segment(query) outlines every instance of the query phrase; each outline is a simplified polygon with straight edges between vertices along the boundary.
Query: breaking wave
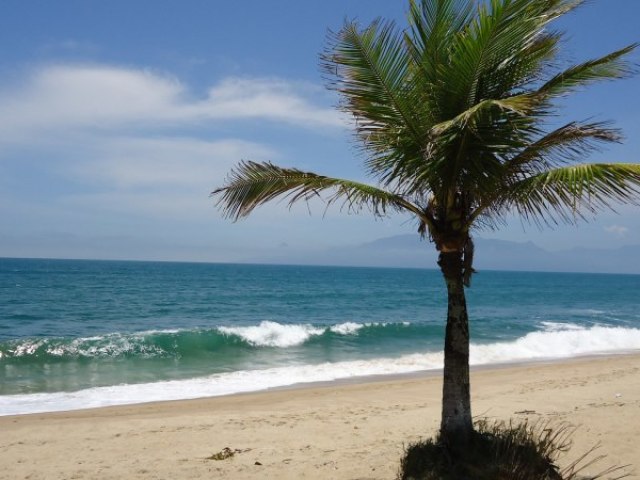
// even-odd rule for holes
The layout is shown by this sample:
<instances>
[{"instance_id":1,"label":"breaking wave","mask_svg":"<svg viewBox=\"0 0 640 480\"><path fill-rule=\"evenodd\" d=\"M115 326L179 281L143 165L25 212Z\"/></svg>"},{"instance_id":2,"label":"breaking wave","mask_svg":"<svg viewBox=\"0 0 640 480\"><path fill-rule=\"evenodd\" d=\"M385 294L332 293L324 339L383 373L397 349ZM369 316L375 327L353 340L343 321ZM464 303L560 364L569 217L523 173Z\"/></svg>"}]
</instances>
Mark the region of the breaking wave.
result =
<instances>
[{"instance_id":1,"label":"breaking wave","mask_svg":"<svg viewBox=\"0 0 640 480\"><path fill-rule=\"evenodd\" d=\"M173 330L152 331L128 334L117 333L81 338L30 338L0 342L0 360L19 362L31 362L58 361L97 358L186 358L217 351L229 350L235 348L289 348L315 341L330 344L341 337L348 336L367 338L401 337L425 335L433 335L434 327L424 326L414 326L408 323L367 323L363 324L348 322L326 327L321 327L307 324L285 324L269 321L264 321L257 325L233 327L219 327L211 329Z\"/></svg>"},{"instance_id":2,"label":"breaking wave","mask_svg":"<svg viewBox=\"0 0 640 480\"><path fill-rule=\"evenodd\" d=\"M59 392L0 396L0 415L67 410L113 405L216 396L267 389L301 383L330 381L355 377L408 373L441 368L443 358L440 350L401 356L284 366L255 370L250 369L221 373L189 379L91 388L74 392ZM225 327L203 331L149 332L133 335L96 337L66 341L40 340L28 345L23 341L8 346L5 341L2 361L40 355L110 355L114 354L155 355L160 350L166 353L169 345L183 345L179 349L198 342L208 346L223 345L232 349L234 345L257 348L288 348L321 339L328 341L344 335L354 338L385 334L392 335L402 332L412 334L420 333L420 327L407 324L359 324L345 323L326 328L306 325L284 325L273 322L265 322L252 327ZM471 365L481 365L565 358L586 355L640 351L640 329L601 326L583 327L574 324L542 324L542 330L531 332L515 340L471 345Z\"/></svg>"}]
</instances>

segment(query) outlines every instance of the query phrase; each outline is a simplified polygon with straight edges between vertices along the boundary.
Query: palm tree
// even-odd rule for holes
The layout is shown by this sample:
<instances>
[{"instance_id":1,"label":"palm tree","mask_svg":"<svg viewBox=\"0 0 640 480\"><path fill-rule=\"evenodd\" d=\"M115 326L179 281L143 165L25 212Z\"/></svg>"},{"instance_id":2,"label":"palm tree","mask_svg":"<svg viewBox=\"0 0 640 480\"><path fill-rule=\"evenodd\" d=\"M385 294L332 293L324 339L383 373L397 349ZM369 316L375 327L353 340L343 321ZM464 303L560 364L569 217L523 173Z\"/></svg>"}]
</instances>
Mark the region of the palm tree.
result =
<instances>
[{"instance_id":1,"label":"palm tree","mask_svg":"<svg viewBox=\"0 0 640 480\"><path fill-rule=\"evenodd\" d=\"M513 213L536 225L572 224L616 203L633 202L640 190L640 165L624 163L577 163L600 144L621 141L621 134L607 123L574 121L552 128L548 126L557 99L596 81L622 78L632 74L633 66L624 59L637 45L561 69L558 54L562 34L549 26L554 20L579 6L583 0L490 0L477 3L473 0L409 0L408 27L401 31L393 22L377 20L363 30L354 22L347 22L338 33L330 35L330 45L321 60L333 87L342 96L341 108L354 116L356 137L366 155L365 169L374 181L372 185L264 163L244 161L232 170L224 186L212 192L226 216L237 220L250 214L256 207L284 195L291 204L327 193L327 203L341 202L350 210L367 209L379 217L395 211L408 213L416 219L419 233L434 242L449 296L444 351L443 401L440 434L448 443L465 444L473 430L470 400L469 365L469 331L465 292L473 273L472 229L498 227Z\"/></svg>"}]
</instances>

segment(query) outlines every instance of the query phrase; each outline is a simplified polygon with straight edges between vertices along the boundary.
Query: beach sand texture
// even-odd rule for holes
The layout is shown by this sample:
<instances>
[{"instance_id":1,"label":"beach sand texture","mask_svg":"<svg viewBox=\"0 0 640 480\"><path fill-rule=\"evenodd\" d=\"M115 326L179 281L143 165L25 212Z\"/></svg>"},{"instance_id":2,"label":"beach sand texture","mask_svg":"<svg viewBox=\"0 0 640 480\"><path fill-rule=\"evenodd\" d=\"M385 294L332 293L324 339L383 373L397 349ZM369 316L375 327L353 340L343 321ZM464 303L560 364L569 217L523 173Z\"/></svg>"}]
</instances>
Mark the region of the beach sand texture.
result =
<instances>
[{"instance_id":1,"label":"beach sand texture","mask_svg":"<svg viewBox=\"0 0 640 480\"><path fill-rule=\"evenodd\" d=\"M117 407L61 413L0 417L0 478L6 479L311 479L394 479L404 444L436 432L439 420L441 379L437 376L424 376L361 383L311 387L197 400ZM516 366L473 371L472 378L474 416L490 418L566 421L579 426L569 460L598 443L603 444L598 451L608 457L603 464L636 464L630 479L640 479L640 354L571 360L559 363ZM233 457L218 461L206 458L226 447L237 452Z\"/></svg>"}]
</instances>

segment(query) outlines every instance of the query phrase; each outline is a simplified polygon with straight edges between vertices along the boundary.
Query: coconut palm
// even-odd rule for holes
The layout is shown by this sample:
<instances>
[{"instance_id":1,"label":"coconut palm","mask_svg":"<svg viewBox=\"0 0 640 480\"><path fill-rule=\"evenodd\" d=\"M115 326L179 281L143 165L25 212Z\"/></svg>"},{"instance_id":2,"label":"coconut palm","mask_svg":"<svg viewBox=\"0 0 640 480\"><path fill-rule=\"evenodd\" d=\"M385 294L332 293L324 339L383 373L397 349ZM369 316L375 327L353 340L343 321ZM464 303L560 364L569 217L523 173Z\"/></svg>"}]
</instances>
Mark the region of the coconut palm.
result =
<instances>
[{"instance_id":1,"label":"coconut palm","mask_svg":"<svg viewBox=\"0 0 640 480\"><path fill-rule=\"evenodd\" d=\"M414 216L419 234L430 239L439 253L439 264L449 293L444 352L444 377L441 434L448 441L463 445L473 431L469 379L469 331L465 292L474 271L472 229L498 227L514 214L540 226L575 222L621 202L633 202L640 190L640 165L624 163L577 163L601 144L621 141L621 134L604 122L576 121L548 126L555 112L554 101L588 84L629 76L634 68L625 58L636 45L575 65L562 67L558 55L562 34L552 29L550 23L583 3L577 0L409 0L408 27L402 31L392 22L379 20L364 28L348 21L339 32L331 35L322 63L330 79L330 87L338 91L343 101L340 107L355 118L355 135L365 154L365 172L374 180L369 184L246 160L231 171L224 186L213 191L225 215L235 220L249 215L256 207L283 195L291 204L318 196L356 212L365 209L380 217L396 211Z\"/></svg>"}]
</instances>

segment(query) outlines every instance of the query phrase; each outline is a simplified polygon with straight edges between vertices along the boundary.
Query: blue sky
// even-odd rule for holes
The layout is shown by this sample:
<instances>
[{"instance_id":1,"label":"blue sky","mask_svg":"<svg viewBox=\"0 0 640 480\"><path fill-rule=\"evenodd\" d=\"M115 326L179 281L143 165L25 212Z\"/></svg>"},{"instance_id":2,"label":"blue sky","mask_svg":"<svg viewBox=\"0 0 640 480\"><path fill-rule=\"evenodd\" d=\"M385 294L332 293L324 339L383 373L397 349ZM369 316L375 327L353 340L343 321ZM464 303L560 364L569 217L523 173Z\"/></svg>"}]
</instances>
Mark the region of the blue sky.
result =
<instances>
[{"instance_id":1,"label":"blue sky","mask_svg":"<svg viewBox=\"0 0 640 480\"><path fill-rule=\"evenodd\" d=\"M325 89L317 61L329 29L338 30L345 18L357 18L365 25L378 15L403 22L406 2L385 0L263 1L83 1L7 0L0 4L0 227L0 256L232 261L252 260L286 248L300 250L357 244L392 235L415 232L414 222L401 216L380 220L328 210L317 204L289 209L276 203L258 210L247 220L234 224L222 218L207 195L222 183L229 169L241 159L265 160L326 174L363 180L360 157L344 118L334 108L338 98ZM568 32L565 57L577 62L612 51L640 39L637 26L640 4L637 0L595 0L557 24ZM591 157L589 161L640 161L640 76L629 80L596 86L564 102L563 119L611 119L624 131L627 140ZM573 246L613 247L640 242L640 207L622 206L616 215L607 212L588 224L543 231L514 222L497 232L477 232L483 237L534 242L552 251ZM632 58L640 64L639 52Z\"/></svg>"}]
</instances>

